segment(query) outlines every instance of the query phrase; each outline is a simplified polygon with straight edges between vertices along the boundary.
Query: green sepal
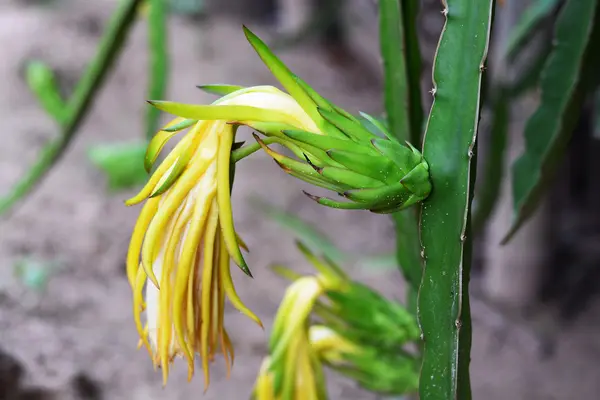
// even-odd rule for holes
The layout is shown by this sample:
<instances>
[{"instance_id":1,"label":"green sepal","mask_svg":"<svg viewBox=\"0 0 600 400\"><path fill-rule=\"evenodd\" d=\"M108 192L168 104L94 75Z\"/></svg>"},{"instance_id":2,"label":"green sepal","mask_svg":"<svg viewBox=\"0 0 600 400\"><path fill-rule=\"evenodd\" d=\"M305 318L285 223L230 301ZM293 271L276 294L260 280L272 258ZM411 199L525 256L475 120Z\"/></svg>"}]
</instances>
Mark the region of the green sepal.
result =
<instances>
[{"instance_id":1,"label":"green sepal","mask_svg":"<svg viewBox=\"0 0 600 400\"><path fill-rule=\"evenodd\" d=\"M173 131L161 130L153 137L147 147L144 159L144 168L146 172L150 172L153 166L161 151L169 140L179 132L177 131Z\"/></svg>"},{"instance_id":2,"label":"green sepal","mask_svg":"<svg viewBox=\"0 0 600 400\"><path fill-rule=\"evenodd\" d=\"M331 190L338 192L346 191L349 186L341 183L331 182L321 175L314 167L309 164L299 161L276 152L270 149L257 135L253 135L256 140L267 154L272 157L275 161L284 171L297 178L304 180L309 183Z\"/></svg>"},{"instance_id":3,"label":"green sepal","mask_svg":"<svg viewBox=\"0 0 600 400\"><path fill-rule=\"evenodd\" d=\"M151 193L149 197L152 198L160 195L167 191L177 180L185 170L192 156L196 149L188 149L181 154L177 159L173 167L167 172L166 177L163 177L159 183L160 185Z\"/></svg>"},{"instance_id":4,"label":"green sepal","mask_svg":"<svg viewBox=\"0 0 600 400\"><path fill-rule=\"evenodd\" d=\"M338 128L342 132L348 137L357 141L364 140L369 140L375 137L372 133L361 124L357 124L353 122L353 121L338 113L321 108L318 108L319 113L328 121Z\"/></svg>"},{"instance_id":5,"label":"green sepal","mask_svg":"<svg viewBox=\"0 0 600 400\"><path fill-rule=\"evenodd\" d=\"M297 76L294 75L294 78L297 85L301 87L303 91L307 94L318 108L326 109L332 111L333 107L332 103L323 97L317 92L309 85L303 80Z\"/></svg>"},{"instance_id":6,"label":"green sepal","mask_svg":"<svg viewBox=\"0 0 600 400\"><path fill-rule=\"evenodd\" d=\"M332 149L338 149L356 153L376 155L378 153L369 147L361 146L350 140L331 137L329 136L316 134L300 130L288 130L283 131L284 135L294 140L312 145L325 151Z\"/></svg>"},{"instance_id":7,"label":"green sepal","mask_svg":"<svg viewBox=\"0 0 600 400\"><path fill-rule=\"evenodd\" d=\"M297 78L287 67L269 48L263 41L244 25L243 29L247 39L262 60L275 77L288 92L298 103L302 108L317 124L321 119L316 109L314 101L299 83Z\"/></svg>"},{"instance_id":8,"label":"green sepal","mask_svg":"<svg viewBox=\"0 0 600 400\"><path fill-rule=\"evenodd\" d=\"M405 176L404 176L400 182L412 193L417 196L423 199L429 195L431 191L431 183L429 177L429 168L427 163L423 161L422 163L418 165Z\"/></svg>"},{"instance_id":9,"label":"green sepal","mask_svg":"<svg viewBox=\"0 0 600 400\"><path fill-rule=\"evenodd\" d=\"M289 119L288 115L272 110L250 106L232 105L200 105L186 104L167 101L148 101L148 103L161 110L183 118L202 120L222 120L230 122L253 121L265 122L286 123Z\"/></svg>"},{"instance_id":10,"label":"green sepal","mask_svg":"<svg viewBox=\"0 0 600 400\"><path fill-rule=\"evenodd\" d=\"M386 158L334 149L327 150L327 155L333 160L339 163L348 169L361 174L388 183L398 182L403 176L401 172L392 161Z\"/></svg>"},{"instance_id":11,"label":"green sepal","mask_svg":"<svg viewBox=\"0 0 600 400\"><path fill-rule=\"evenodd\" d=\"M403 175L407 174L415 166L419 164L422 158L421 156L416 154L409 148L395 141L392 141L380 138L371 139L371 143L374 148L383 155L390 159L399 168Z\"/></svg>"},{"instance_id":12,"label":"green sepal","mask_svg":"<svg viewBox=\"0 0 600 400\"><path fill-rule=\"evenodd\" d=\"M353 122L357 124L363 125L362 123L357 117L343 109L333 104L332 105L335 111Z\"/></svg>"},{"instance_id":13,"label":"green sepal","mask_svg":"<svg viewBox=\"0 0 600 400\"><path fill-rule=\"evenodd\" d=\"M167 128L161 129L161 131L170 132L177 132L184 129L188 128L198 122L198 120L192 119L186 119L172 126Z\"/></svg>"},{"instance_id":14,"label":"green sepal","mask_svg":"<svg viewBox=\"0 0 600 400\"><path fill-rule=\"evenodd\" d=\"M206 85L198 85L197 88L209 94L212 94L220 96L225 96L235 92L242 89L245 89L245 87L236 85L220 84L208 84Z\"/></svg>"},{"instance_id":15,"label":"green sepal","mask_svg":"<svg viewBox=\"0 0 600 400\"><path fill-rule=\"evenodd\" d=\"M377 205L377 201L373 201L369 203L351 202L337 201L327 197L316 196L309 193L305 191L302 192L312 200L316 202L321 205L328 207L337 209L352 210L368 210L372 207Z\"/></svg>"},{"instance_id":16,"label":"green sepal","mask_svg":"<svg viewBox=\"0 0 600 400\"><path fill-rule=\"evenodd\" d=\"M385 185L385 183L377 179L372 178L347 169L335 167L323 167L318 170L319 174L328 179L337 183L345 184L356 189L378 187L376 186Z\"/></svg>"},{"instance_id":17,"label":"green sepal","mask_svg":"<svg viewBox=\"0 0 600 400\"><path fill-rule=\"evenodd\" d=\"M373 188L361 189L355 189L349 190L343 193L343 196L353 201L366 202L370 202L377 201L380 205L384 206L388 204L391 206L397 204L403 204L410 197L411 193L408 192L402 183L398 182L393 184Z\"/></svg>"},{"instance_id":18,"label":"green sepal","mask_svg":"<svg viewBox=\"0 0 600 400\"><path fill-rule=\"evenodd\" d=\"M364 112L360 112L360 115L370 123L381 133L390 140L396 142L398 142L397 138L392 135L381 121L374 117Z\"/></svg>"}]
</instances>

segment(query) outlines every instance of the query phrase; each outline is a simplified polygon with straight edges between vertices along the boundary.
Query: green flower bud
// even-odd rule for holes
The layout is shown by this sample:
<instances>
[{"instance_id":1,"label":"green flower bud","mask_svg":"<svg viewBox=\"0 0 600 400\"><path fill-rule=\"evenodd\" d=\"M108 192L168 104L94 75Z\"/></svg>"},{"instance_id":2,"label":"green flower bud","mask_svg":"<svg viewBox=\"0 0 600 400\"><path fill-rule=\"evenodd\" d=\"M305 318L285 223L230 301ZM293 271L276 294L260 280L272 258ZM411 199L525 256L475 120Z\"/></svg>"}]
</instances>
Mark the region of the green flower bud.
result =
<instances>
[{"instance_id":1,"label":"green flower bud","mask_svg":"<svg viewBox=\"0 0 600 400\"><path fill-rule=\"evenodd\" d=\"M353 340L371 344L388 349L398 349L406 343L417 340L421 334L415 317L400 304L389 300L370 288L357 282L352 282L347 286L341 289L327 290L325 294L329 301L325 302L319 302L316 312L323 320L343 335Z\"/></svg>"},{"instance_id":2,"label":"green flower bud","mask_svg":"<svg viewBox=\"0 0 600 400\"><path fill-rule=\"evenodd\" d=\"M313 127L308 130L298 129L295 124L253 121L241 122L268 136L278 138L277 142L288 148L296 155L295 159L273 151L262 139L255 135L256 140L284 171L311 184L336 192L350 201L342 202L328 198L315 196L306 193L310 198L325 206L343 209L367 209L377 213L391 213L407 207L425 199L431 191L428 165L419 151L408 143L403 144L393 137L382 124L366 114L362 116L378 129L378 133L372 133L364 122L325 99L286 67L259 38L246 29L246 36L266 65L313 122Z\"/></svg>"},{"instance_id":3,"label":"green flower bud","mask_svg":"<svg viewBox=\"0 0 600 400\"><path fill-rule=\"evenodd\" d=\"M419 361L400 350L394 352L357 340L351 340L332 329L324 326L313 326L310 330L310 339L312 347L318 354L324 364L355 381L365 389L385 395L399 395L414 392L418 389L419 375Z\"/></svg>"}]
</instances>

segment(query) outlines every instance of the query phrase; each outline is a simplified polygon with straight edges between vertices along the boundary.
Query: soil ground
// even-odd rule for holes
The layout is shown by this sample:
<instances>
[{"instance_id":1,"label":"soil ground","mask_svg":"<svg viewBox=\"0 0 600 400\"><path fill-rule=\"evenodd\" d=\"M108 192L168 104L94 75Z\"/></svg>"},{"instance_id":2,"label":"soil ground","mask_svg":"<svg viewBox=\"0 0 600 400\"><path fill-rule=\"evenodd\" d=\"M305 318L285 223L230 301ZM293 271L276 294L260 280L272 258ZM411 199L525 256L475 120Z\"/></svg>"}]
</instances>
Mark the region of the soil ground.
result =
<instances>
[{"instance_id":1,"label":"soil ground","mask_svg":"<svg viewBox=\"0 0 600 400\"><path fill-rule=\"evenodd\" d=\"M126 208L122 201L132 193L107 194L105 180L86 160L86 149L93 144L134 140L141 135L146 83L146 31L140 23L71 149L38 189L0 227L0 347L5 354L0 359L0 388L5 390L3 398L37 398L33 386L49 390L58 399L80 398L129 399L247 399L264 353L267 334L232 309L227 309L226 322L236 348L236 364L229 380L225 379L224 365L218 362L213 369L211 387L204 396L201 378L187 384L185 366L178 362L166 388L162 389L160 374L153 371L146 352L136 350L137 336L131 317L130 291L123 270L123 260L138 209ZM0 150L0 190L6 191L34 160L42 144L57 134L52 122L40 109L21 78L24 61L40 57L59 70L67 83L73 82L94 52L99 33L115 1L64 1L53 7L40 7L29 2L4 0L0 6L0 119L4 125ZM264 320L268 332L286 284L266 268L275 261L302 271L307 268L291 237L251 207L251 198L259 196L318 225L345 249L378 252L393 250L392 226L387 218L368 213L329 210L312 203L301 194L302 184L284 174L264 155L256 154L237 169L234 202L235 225L252 250L247 259L256 279L250 281L236 274L240 296ZM561 332L556 355L541 361L535 343L511 332L499 348L496 327L506 322L494 319L487 308L475 303L472 376L474 399L594 399L600 397L600 334L598 306L567 331ZM274 83L272 77L244 39L239 22L222 19L193 23L175 17L169 31L173 61L169 99L187 102L206 102L211 99L193 87L201 83L225 82L246 85ZM280 52L291 68L325 95L350 110L372 112L380 110L379 85L364 80L365 71L343 71L329 63L320 52L302 45ZM62 266L42 294L25 289L13 273L13 264L25 256L59 261ZM403 298L403 284L398 272L352 268L352 274L395 298ZM343 379L330 379L329 391L332 399L375 399ZM9 356L22 366L29 395L11 397L6 390L18 374L18 368L10 363ZM257 26L256 31L268 39L269 33ZM102 393L93 394L95 384Z\"/></svg>"}]
</instances>

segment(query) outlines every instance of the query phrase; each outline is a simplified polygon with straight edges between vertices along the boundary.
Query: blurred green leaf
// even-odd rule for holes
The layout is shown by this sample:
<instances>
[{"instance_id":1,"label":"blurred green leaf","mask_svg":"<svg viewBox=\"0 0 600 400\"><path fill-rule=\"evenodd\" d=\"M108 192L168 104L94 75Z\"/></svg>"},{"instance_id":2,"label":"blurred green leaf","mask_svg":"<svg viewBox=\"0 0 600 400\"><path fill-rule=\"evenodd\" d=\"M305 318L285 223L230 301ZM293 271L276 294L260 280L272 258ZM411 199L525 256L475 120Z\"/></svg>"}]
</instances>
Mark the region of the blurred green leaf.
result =
<instances>
[{"instance_id":1,"label":"blurred green leaf","mask_svg":"<svg viewBox=\"0 0 600 400\"><path fill-rule=\"evenodd\" d=\"M32 61L27 64L26 71L26 78L29 88L36 96L40 104L49 115L52 116L59 125L63 124L67 115L67 107L59 92L55 77L53 71L44 63L40 61Z\"/></svg>"},{"instance_id":2,"label":"blurred green leaf","mask_svg":"<svg viewBox=\"0 0 600 400\"><path fill-rule=\"evenodd\" d=\"M513 165L512 174L513 196L515 215L512 226L502 242L506 244L534 212L541 198L545 188L552 179L561 161L580 113L585 97L598 84L600 63L600 8L595 0L570 0L563 6L556 25L555 46L542 72L540 104L525 126L525 151Z\"/></svg>"},{"instance_id":3,"label":"blurred green leaf","mask_svg":"<svg viewBox=\"0 0 600 400\"><path fill-rule=\"evenodd\" d=\"M421 218L421 239L425 264L423 277L418 296L418 315L424 342L419 394L421 400L471 400L469 369L471 341L471 324L469 300L469 286L471 255L470 208L476 165L474 161L476 140L479 118L481 82L487 55L494 1L468 0L446 0L446 21L434 60L434 99L424 138L423 153L430 167L433 189L430 196L423 202Z\"/></svg>"},{"instance_id":4,"label":"blurred green leaf","mask_svg":"<svg viewBox=\"0 0 600 400\"><path fill-rule=\"evenodd\" d=\"M328 237L317 229L293 214L285 211L263 201L258 199L252 199L251 202L254 207L266 216L276 222L282 227L293 233L296 238L308 247L311 252L324 255L336 263L341 263L348 258Z\"/></svg>"},{"instance_id":5,"label":"blurred green leaf","mask_svg":"<svg viewBox=\"0 0 600 400\"><path fill-rule=\"evenodd\" d=\"M534 37L537 30L546 20L550 18L560 3L560 0L534 0L522 14L512 31L507 41L505 53L509 60L513 60L519 56L521 51L530 41Z\"/></svg>"},{"instance_id":6,"label":"blurred green leaf","mask_svg":"<svg viewBox=\"0 0 600 400\"><path fill-rule=\"evenodd\" d=\"M250 201L253 207L275 222L280 226L290 232L313 253L323 255L338 265L351 262L361 267L371 271L376 270L388 270L397 268L398 264L395 253L372 254L352 253L347 253L343 251L325 234L318 229L294 214L286 211L257 198L250 199Z\"/></svg>"},{"instance_id":7,"label":"blurred green leaf","mask_svg":"<svg viewBox=\"0 0 600 400\"><path fill-rule=\"evenodd\" d=\"M108 180L109 191L115 191L137 187L145 183L148 178L148 173L145 171L143 163L147 145L146 141L137 143L125 143L98 145L88 149L88 156L91 162L97 167L104 172Z\"/></svg>"},{"instance_id":8,"label":"blurred green leaf","mask_svg":"<svg viewBox=\"0 0 600 400\"><path fill-rule=\"evenodd\" d=\"M37 292L44 292L51 277L62 267L62 263L55 261L46 261L37 259L30 257L23 257L15 262L13 266L13 275L26 287Z\"/></svg>"},{"instance_id":9,"label":"blurred green leaf","mask_svg":"<svg viewBox=\"0 0 600 400\"><path fill-rule=\"evenodd\" d=\"M518 97L537 86L540 80L543 69L552 50L552 43L548 42L543 42L532 57L528 61L524 68L518 74L514 80L504 88L508 93L504 94L514 98Z\"/></svg>"}]
</instances>

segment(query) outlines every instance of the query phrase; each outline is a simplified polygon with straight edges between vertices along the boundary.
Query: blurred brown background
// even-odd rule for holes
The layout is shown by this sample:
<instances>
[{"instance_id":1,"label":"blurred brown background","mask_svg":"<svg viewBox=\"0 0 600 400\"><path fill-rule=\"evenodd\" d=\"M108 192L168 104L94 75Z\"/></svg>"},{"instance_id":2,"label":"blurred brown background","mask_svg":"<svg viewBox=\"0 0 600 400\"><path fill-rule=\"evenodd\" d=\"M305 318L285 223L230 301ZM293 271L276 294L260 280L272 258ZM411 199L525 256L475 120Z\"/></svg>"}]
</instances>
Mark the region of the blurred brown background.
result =
<instances>
[{"instance_id":1,"label":"blurred brown background","mask_svg":"<svg viewBox=\"0 0 600 400\"><path fill-rule=\"evenodd\" d=\"M264 320L267 331L263 332L235 310L227 308L226 323L236 349L236 360L230 380L226 380L224 364L218 361L213 368L211 388L204 396L202 378L187 384L185 365L177 362L166 388L162 389L160 374L154 372L146 351L136 349L138 337L132 321L130 291L124 272L124 257L138 208L126 208L122 201L133 193L107 194L105 178L87 161L85 150L93 144L133 140L143 136L142 119L146 104L147 50L145 25L139 22L72 148L46 180L0 227L0 400L9 399L241 399L248 398L261 360L266 352L266 338L286 284L267 268L276 261L301 271L308 269L294 246L294 239L252 207L250 200L257 196L301 216L332 237L343 249L370 252L394 251L393 226L388 218L365 212L346 212L322 208L302 196L304 185L282 173L265 155L258 153L238 166L233 200L236 226L252 250L247 259L256 279L249 280L237 272L236 281L241 298ZM574 323L557 331L542 313L532 317L519 305L508 308L485 299L492 285L483 278L473 283L474 340L472 374L474 399L596 399L600 392L600 307L592 307ZM96 44L117 0L80 1L76 0L2 0L0 7L0 118L3 128L0 150L0 192L6 191L35 159L42 144L57 134L53 122L41 110L23 80L23 64L32 57L44 60L57 70L65 90L69 90L96 49ZM289 0L263 6L230 0L208 2L201 18L171 15L169 37L172 66L168 98L176 101L205 103L213 99L197 90L195 84L223 82L244 85L274 84L273 78L245 40L240 24L244 22L269 42L281 32L295 31L311 13L309 1ZM345 46L334 38L311 37L277 50L287 64L322 94L351 111L379 112L381 108L381 75L377 55L376 5L369 0L353 0L343 22L350 32ZM14 265L27 256L60 264L44 291L32 291L14 274ZM400 300L404 292L401 275L394 269L369 269L348 265L352 275ZM423 52L429 66L441 25L441 7L436 0L423 1ZM376 399L343 379L328 380L331 399ZM544 358L541 351L548 335L556 342L554 354ZM430 67L424 73L424 90L429 86Z\"/></svg>"}]
</instances>

